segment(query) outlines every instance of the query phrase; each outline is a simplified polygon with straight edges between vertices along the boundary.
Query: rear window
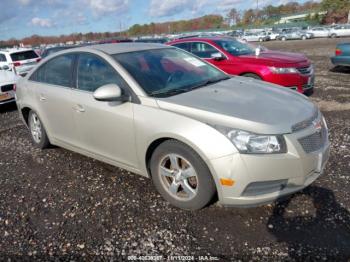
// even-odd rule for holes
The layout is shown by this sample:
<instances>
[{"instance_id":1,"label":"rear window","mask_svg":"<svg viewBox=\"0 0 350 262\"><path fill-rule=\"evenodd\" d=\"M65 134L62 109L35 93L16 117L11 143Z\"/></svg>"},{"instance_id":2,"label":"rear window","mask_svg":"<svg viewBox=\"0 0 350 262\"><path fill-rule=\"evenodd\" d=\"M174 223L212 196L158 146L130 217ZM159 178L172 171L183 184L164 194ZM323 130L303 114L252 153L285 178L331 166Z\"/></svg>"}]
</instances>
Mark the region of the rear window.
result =
<instances>
[{"instance_id":1,"label":"rear window","mask_svg":"<svg viewBox=\"0 0 350 262\"><path fill-rule=\"evenodd\" d=\"M38 55L32 50L28 51L25 51L21 52L13 53L10 55L13 62L14 61L19 61L33 59L38 58Z\"/></svg>"}]
</instances>

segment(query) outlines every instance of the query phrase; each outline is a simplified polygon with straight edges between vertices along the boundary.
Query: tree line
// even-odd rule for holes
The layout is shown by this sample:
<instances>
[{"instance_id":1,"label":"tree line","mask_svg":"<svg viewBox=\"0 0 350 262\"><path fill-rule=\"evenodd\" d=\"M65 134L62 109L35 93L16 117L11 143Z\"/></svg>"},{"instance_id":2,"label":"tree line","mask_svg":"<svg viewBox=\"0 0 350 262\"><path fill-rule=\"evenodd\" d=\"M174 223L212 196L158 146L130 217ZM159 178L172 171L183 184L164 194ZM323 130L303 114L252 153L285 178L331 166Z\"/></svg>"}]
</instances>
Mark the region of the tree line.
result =
<instances>
[{"instance_id":1,"label":"tree line","mask_svg":"<svg viewBox=\"0 0 350 262\"><path fill-rule=\"evenodd\" d=\"M250 25L260 26L272 24L284 16L300 13L317 13L320 11L327 11L327 14L323 16L316 15L307 17L306 20L312 20L318 23L324 24L341 23L346 23L350 16L349 12L350 8L350 0L323 0L320 2L308 1L302 4L293 1L288 3L277 6L269 5L262 8L251 8L244 11L240 11L233 7L225 16L219 15L208 15L194 19L160 23L141 24L136 24L132 26L127 30L123 32L104 32L96 33L92 32L84 34L80 33L76 33L68 35L54 36L43 36L35 35L22 39L11 39L4 41L0 41L0 46L13 46L21 44L37 46L41 44L65 43L71 41L91 41L119 37L129 37L146 35L165 34L172 34L181 32L202 30L211 29L219 29L237 27L244 27Z\"/></svg>"}]
</instances>

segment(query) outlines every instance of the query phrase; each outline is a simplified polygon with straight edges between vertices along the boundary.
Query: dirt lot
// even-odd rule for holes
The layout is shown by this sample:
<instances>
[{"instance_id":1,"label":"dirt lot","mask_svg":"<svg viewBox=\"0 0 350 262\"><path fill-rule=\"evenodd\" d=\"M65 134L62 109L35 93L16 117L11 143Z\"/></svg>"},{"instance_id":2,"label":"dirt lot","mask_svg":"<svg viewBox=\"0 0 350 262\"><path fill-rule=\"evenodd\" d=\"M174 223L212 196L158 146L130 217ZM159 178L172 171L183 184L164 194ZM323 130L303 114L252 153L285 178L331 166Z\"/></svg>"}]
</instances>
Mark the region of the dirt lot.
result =
<instances>
[{"instance_id":1,"label":"dirt lot","mask_svg":"<svg viewBox=\"0 0 350 262\"><path fill-rule=\"evenodd\" d=\"M52 260L59 257L63 260L90 258L106 258L125 259L127 255L213 255L222 261L233 260L326 260L349 261L350 257L350 69L333 70L328 58L333 54L336 43L350 39L323 39L305 41L273 42L266 44L267 48L304 52L316 65L316 88L312 99L319 104L328 122L332 146L330 160L322 177L302 192L292 196L288 201L250 209L225 208L214 204L198 212L186 212L173 208L158 195L149 180L60 148L41 151L32 147L27 130L20 122L14 105L0 108L0 258Z\"/></svg>"}]
</instances>

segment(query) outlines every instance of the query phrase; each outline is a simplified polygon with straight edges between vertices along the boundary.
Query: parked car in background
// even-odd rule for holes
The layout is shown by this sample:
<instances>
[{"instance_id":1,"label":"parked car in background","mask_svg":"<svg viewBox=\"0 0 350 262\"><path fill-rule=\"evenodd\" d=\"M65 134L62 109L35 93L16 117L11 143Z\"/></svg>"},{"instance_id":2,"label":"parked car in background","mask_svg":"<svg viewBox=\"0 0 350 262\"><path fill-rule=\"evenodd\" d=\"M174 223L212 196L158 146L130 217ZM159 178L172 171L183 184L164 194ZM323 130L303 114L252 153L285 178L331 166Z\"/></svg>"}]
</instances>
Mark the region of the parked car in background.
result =
<instances>
[{"instance_id":1,"label":"parked car in background","mask_svg":"<svg viewBox=\"0 0 350 262\"><path fill-rule=\"evenodd\" d=\"M279 34L279 32L272 31L267 33L271 41L272 40L276 40Z\"/></svg>"},{"instance_id":2,"label":"parked car in background","mask_svg":"<svg viewBox=\"0 0 350 262\"><path fill-rule=\"evenodd\" d=\"M208 63L182 50L164 45L127 43L115 45L100 45L67 50L48 58L17 85L17 105L24 122L28 126L34 145L40 148L48 147L50 143L62 147L151 178L159 193L174 206L191 210L203 208L216 194L223 205L245 206L262 204L301 190L315 181L322 173L329 156L328 131L324 117L314 103L304 96L268 83L242 77L231 77Z\"/></svg>"},{"instance_id":3,"label":"parked car in background","mask_svg":"<svg viewBox=\"0 0 350 262\"><path fill-rule=\"evenodd\" d=\"M12 49L0 50L0 67L2 67L6 65L10 68L14 68L15 72L19 75L24 76L39 62L40 62L41 58L34 50L30 49L23 49L19 48L21 49Z\"/></svg>"},{"instance_id":4,"label":"parked car in background","mask_svg":"<svg viewBox=\"0 0 350 262\"><path fill-rule=\"evenodd\" d=\"M330 29L329 33L329 37L334 38L339 37L343 37L350 36L350 24L347 24L343 25L338 25Z\"/></svg>"},{"instance_id":5,"label":"parked car in background","mask_svg":"<svg viewBox=\"0 0 350 262\"><path fill-rule=\"evenodd\" d=\"M309 39L313 37L312 34L308 33L304 31L292 29L286 29L277 36L277 39L282 41L291 40L304 40Z\"/></svg>"},{"instance_id":6,"label":"parked car in background","mask_svg":"<svg viewBox=\"0 0 350 262\"><path fill-rule=\"evenodd\" d=\"M270 39L269 35L264 32L256 33L246 32L240 37L243 41L250 42L258 42L269 41Z\"/></svg>"},{"instance_id":7,"label":"parked car in background","mask_svg":"<svg viewBox=\"0 0 350 262\"><path fill-rule=\"evenodd\" d=\"M130 39L128 38L118 37L114 37L116 38L112 38L101 40L97 43L100 44L104 44L119 43L123 43L134 42Z\"/></svg>"},{"instance_id":8,"label":"parked car in background","mask_svg":"<svg viewBox=\"0 0 350 262\"><path fill-rule=\"evenodd\" d=\"M314 71L313 66L309 60L302 54L276 51L261 49L258 55L256 55L256 49L247 43L241 42L232 38L226 37L215 37L211 38L196 38L173 41L168 44L190 52L216 66L227 73L233 75L238 75L250 77L281 85L305 94L310 95L313 93L314 81Z\"/></svg>"},{"instance_id":9,"label":"parked car in background","mask_svg":"<svg viewBox=\"0 0 350 262\"><path fill-rule=\"evenodd\" d=\"M134 42L145 43L156 43L163 44L169 41L169 39L165 38L142 38L134 40Z\"/></svg>"},{"instance_id":10,"label":"parked car in background","mask_svg":"<svg viewBox=\"0 0 350 262\"><path fill-rule=\"evenodd\" d=\"M15 74L14 70L11 70L8 65L2 65L4 66L0 66L0 105L11 103L15 102L15 95L14 91L15 85L19 77L19 76Z\"/></svg>"},{"instance_id":11,"label":"parked car in background","mask_svg":"<svg viewBox=\"0 0 350 262\"><path fill-rule=\"evenodd\" d=\"M335 55L336 56L331 57L331 59L332 63L336 66L345 66L349 67L350 65L350 43L341 43L336 46Z\"/></svg>"},{"instance_id":12,"label":"parked car in background","mask_svg":"<svg viewBox=\"0 0 350 262\"><path fill-rule=\"evenodd\" d=\"M55 46L57 47L52 47L48 48L43 51L41 56L42 58L46 58L48 56L57 52L71 48L73 47L71 46Z\"/></svg>"},{"instance_id":13,"label":"parked car in background","mask_svg":"<svg viewBox=\"0 0 350 262\"><path fill-rule=\"evenodd\" d=\"M329 29L324 27L316 27L312 28L306 31L308 33L312 33L313 35L313 37L317 38L328 37L329 35Z\"/></svg>"}]
</instances>

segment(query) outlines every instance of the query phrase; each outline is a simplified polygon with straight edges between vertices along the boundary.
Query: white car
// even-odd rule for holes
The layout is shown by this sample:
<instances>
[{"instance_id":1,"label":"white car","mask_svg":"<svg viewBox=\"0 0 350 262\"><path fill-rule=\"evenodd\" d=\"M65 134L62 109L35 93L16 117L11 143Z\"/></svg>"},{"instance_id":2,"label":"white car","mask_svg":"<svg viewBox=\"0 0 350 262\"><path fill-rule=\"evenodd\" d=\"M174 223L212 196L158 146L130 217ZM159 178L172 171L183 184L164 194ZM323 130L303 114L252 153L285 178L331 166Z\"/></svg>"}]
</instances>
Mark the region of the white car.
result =
<instances>
[{"instance_id":1,"label":"white car","mask_svg":"<svg viewBox=\"0 0 350 262\"><path fill-rule=\"evenodd\" d=\"M269 32L267 33L270 38L270 40L276 40L278 35L280 34L277 32Z\"/></svg>"},{"instance_id":2,"label":"white car","mask_svg":"<svg viewBox=\"0 0 350 262\"><path fill-rule=\"evenodd\" d=\"M310 28L312 29L305 31L308 33L312 33L315 38L328 37L329 35L329 30L328 28L320 27L316 27L314 28Z\"/></svg>"},{"instance_id":3,"label":"white car","mask_svg":"<svg viewBox=\"0 0 350 262\"><path fill-rule=\"evenodd\" d=\"M7 66L2 66L4 67L0 67L0 105L6 104L10 103L15 102L15 97L14 88L15 84L19 77L19 76L15 74L13 70L12 70Z\"/></svg>"},{"instance_id":4,"label":"white car","mask_svg":"<svg viewBox=\"0 0 350 262\"><path fill-rule=\"evenodd\" d=\"M255 33L245 32L241 37L241 39L245 42L258 42L269 41L270 39L270 37L265 33Z\"/></svg>"},{"instance_id":5,"label":"white car","mask_svg":"<svg viewBox=\"0 0 350 262\"><path fill-rule=\"evenodd\" d=\"M7 66L10 68L14 68L15 73L19 75L24 76L39 62L40 62L41 58L34 50L30 49L8 49L4 50L0 50L0 67Z\"/></svg>"},{"instance_id":6,"label":"white car","mask_svg":"<svg viewBox=\"0 0 350 262\"><path fill-rule=\"evenodd\" d=\"M339 37L350 36L350 24L346 24L344 25L339 25L333 28L329 31L329 37L334 38Z\"/></svg>"}]
</instances>

